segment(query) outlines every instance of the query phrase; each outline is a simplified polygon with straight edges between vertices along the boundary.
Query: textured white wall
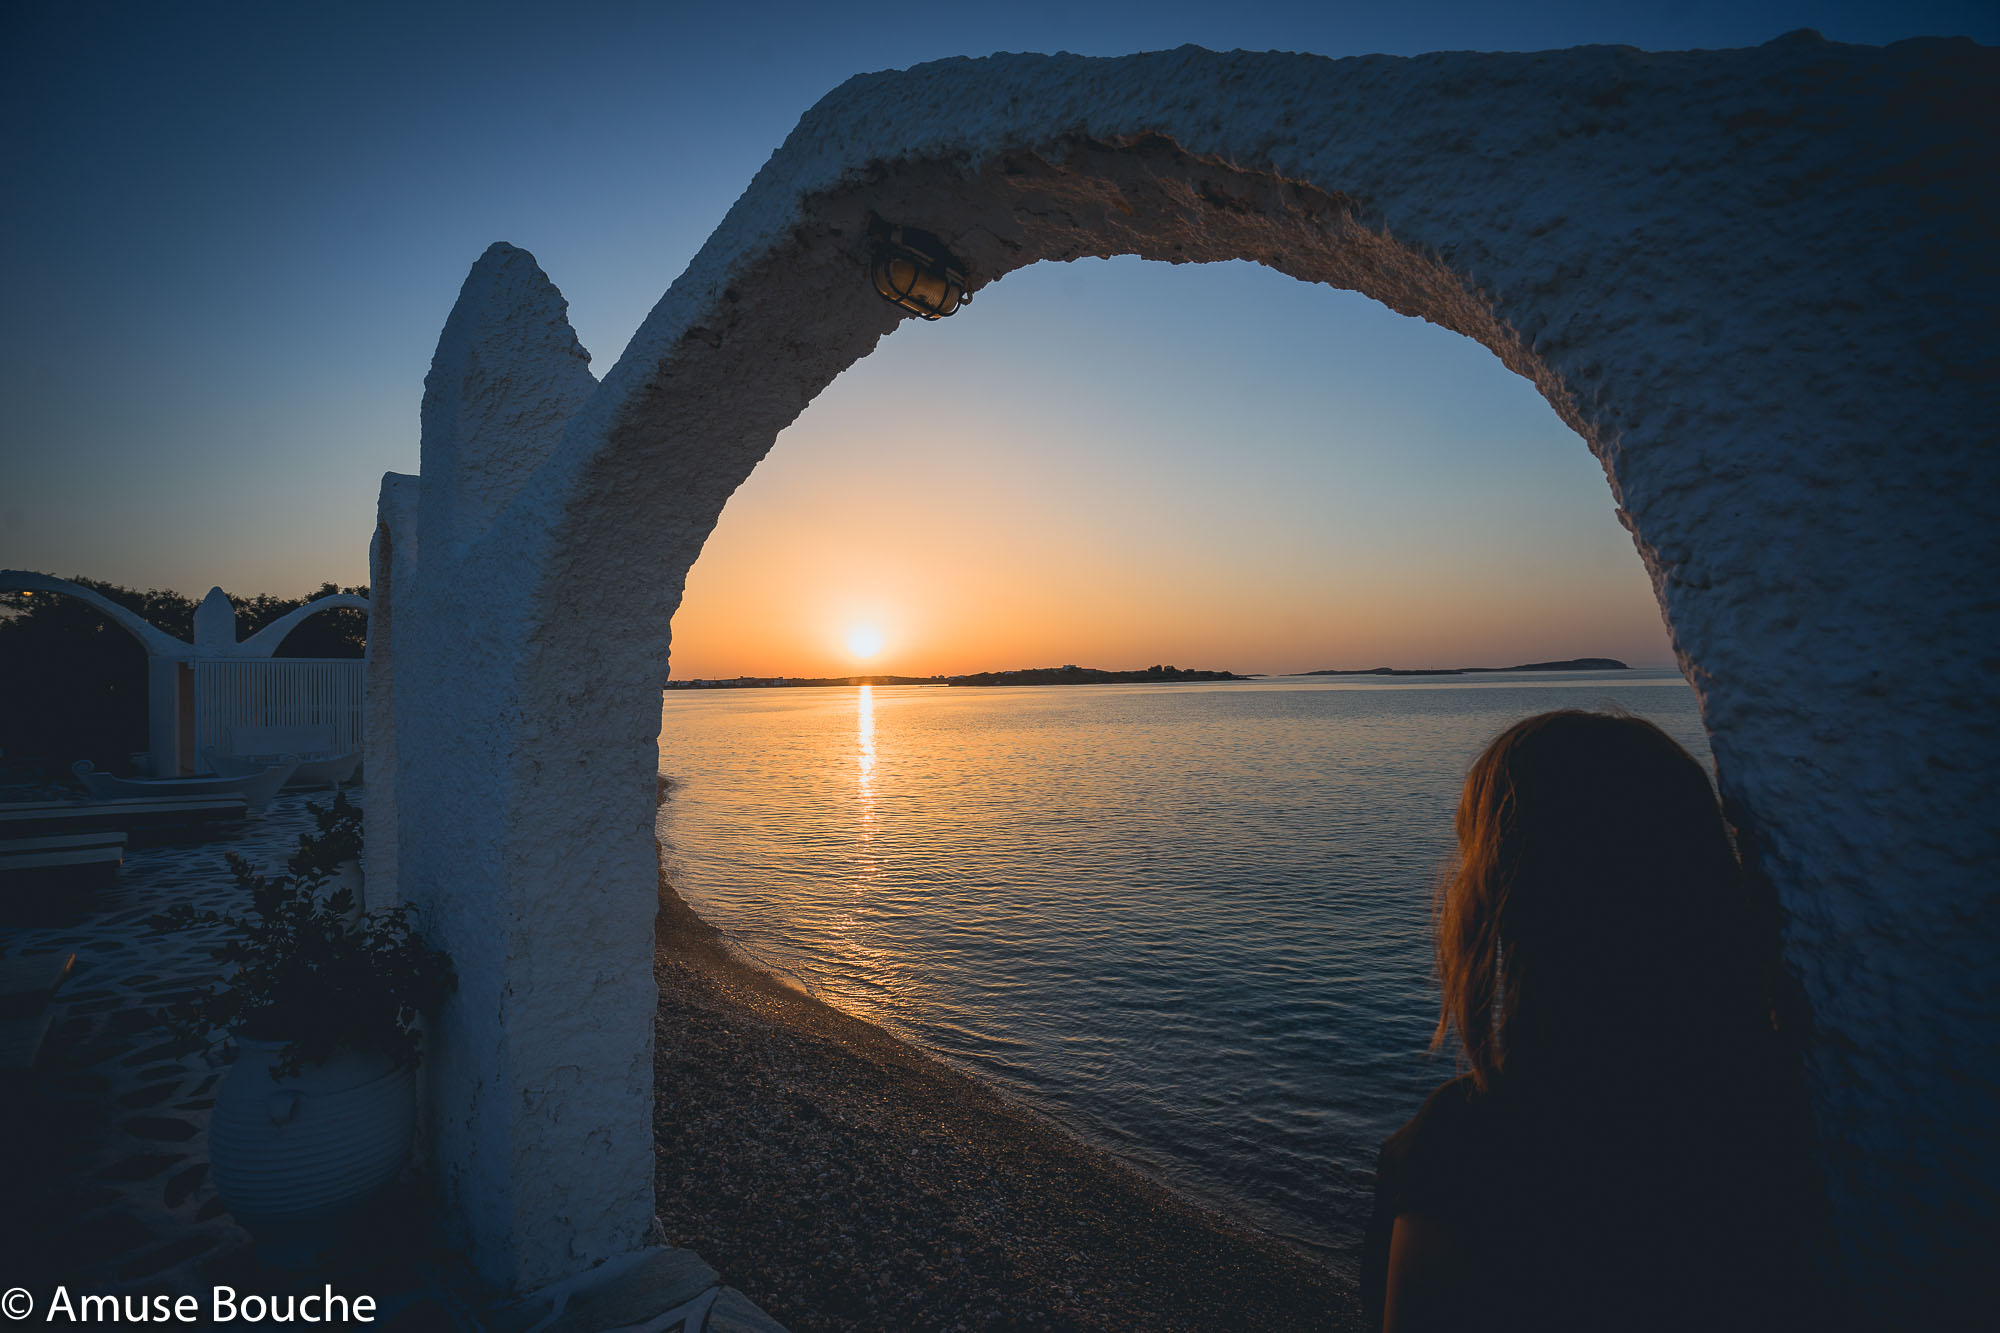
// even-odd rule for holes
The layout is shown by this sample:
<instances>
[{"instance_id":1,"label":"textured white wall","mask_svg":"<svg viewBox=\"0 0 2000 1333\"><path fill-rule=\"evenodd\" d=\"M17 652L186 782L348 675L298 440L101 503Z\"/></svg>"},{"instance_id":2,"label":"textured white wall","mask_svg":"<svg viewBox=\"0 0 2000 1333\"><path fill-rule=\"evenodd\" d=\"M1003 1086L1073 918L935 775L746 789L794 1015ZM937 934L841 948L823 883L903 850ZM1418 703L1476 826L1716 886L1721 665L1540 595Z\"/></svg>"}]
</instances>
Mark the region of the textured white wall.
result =
<instances>
[{"instance_id":1,"label":"textured white wall","mask_svg":"<svg viewBox=\"0 0 2000 1333\"><path fill-rule=\"evenodd\" d=\"M369 794L363 810L366 906L371 910L392 908L403 901L398 879L398 769L395 718L395 584L400 579L414 583L417 569L417 506L422 482L418 476L386 473L379 489L377 526L369 546L371 613L365 654L367 663L364 730L364 772Z\"/></svg>"},{"instance_id":2,"label":"textured white wall","mask_svg":"<svg viewBox=\"0 0 2000 1333\"><path fill-rule=\"evenodd\" d=\"M477 264L442 339L425 403L421 570L397 577L395 734L400 885L458 960L462 980L432 1066L437 1157L485 1272L530 1287L638 1245L650 1218L652 820L658 697L683 580L728 497L813 396L898 322L866 282L864 228L870 212L943 235L982 285L1038 260L1127 253L1182 262L1248 258L1467 333L1533 381L1601 463L1702 703L1726 796L1793 917L1787 946L1821 1025L1811 1055L1815 1106L1849 1268L1871 1292L1937 1290L1995 1220L1995 979L1991 545L1982 520L1995 507L1994 52L1960 40L1842 48L1803 34L1747 51L1650 54L1629 49L1345 60L1184 50L1118 59L1024 56L949 61L849 81L804 117L594 390L555 292L523 252L498 245Z\"/></svg>"}]
</instances>

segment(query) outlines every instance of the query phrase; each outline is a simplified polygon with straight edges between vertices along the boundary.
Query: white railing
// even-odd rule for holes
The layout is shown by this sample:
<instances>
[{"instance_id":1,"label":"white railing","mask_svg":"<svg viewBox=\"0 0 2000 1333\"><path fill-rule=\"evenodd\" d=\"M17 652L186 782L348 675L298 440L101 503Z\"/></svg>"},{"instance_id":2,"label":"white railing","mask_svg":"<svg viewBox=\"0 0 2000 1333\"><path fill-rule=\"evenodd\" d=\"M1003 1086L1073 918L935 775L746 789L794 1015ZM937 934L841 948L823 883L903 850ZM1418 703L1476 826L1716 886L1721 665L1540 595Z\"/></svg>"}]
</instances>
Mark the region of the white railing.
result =
<instances>
[{"instance_id":1,"label":"white railing","mask_svg":"<svg viewBox=\"0 0 2000 1333\"><path fill-rule=\"evenodd\" d=\"M233 727L329 726L333 729L335 754L361 749L366 661L359 659L268 658L196 660L194 667L194 720L196 756L209 747L227 754L227 729Z\"/></svg>"}]
</instances>

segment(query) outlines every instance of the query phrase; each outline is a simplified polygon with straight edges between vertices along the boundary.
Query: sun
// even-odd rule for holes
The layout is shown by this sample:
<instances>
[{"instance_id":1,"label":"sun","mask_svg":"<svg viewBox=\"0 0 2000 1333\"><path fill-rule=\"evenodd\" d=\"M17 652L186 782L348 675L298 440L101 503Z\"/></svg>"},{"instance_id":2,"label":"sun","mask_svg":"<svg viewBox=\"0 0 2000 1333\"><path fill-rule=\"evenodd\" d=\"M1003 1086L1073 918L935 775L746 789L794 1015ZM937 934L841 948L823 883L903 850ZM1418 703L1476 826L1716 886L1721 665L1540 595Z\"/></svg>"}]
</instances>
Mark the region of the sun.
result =
<instances>
[{"instance_id":1,"label":"sun","mask_svg":"<svg viewBox=\"0 0 2000 1333\"><path fill-rule=\"evenodd\" d=\"M872 625L860 624L850 628L845 635L845 645L849 653L857 658L868 659L877 656L885 647L885 638L880 629Z\"/></svg>"}]
</instances>

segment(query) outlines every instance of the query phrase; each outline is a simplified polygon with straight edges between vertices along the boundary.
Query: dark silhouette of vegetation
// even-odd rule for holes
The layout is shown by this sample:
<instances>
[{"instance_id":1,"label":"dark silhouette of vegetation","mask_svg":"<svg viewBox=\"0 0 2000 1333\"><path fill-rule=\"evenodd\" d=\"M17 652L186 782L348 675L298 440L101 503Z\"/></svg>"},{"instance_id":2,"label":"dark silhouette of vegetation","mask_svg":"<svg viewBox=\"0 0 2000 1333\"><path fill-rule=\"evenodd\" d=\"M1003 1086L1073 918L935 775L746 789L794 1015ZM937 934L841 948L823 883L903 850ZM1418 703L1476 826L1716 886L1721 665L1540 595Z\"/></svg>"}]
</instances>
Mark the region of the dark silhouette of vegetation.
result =
<instances>
[{"instance_id":1,"label":"dark silhouette of vegetation","mask_svg":"<svg viewBox=\"0 0 2000 1333\"><path fill-rule=\"evenodd\" d=\"M351 890L329 887L339 865L361 851L361 812L338 794L332 807L310 806L320 832L304 836L285 873L267 878L234 852L225 853L233 876L250 901L249 915L197 909L185 902L151 920L154 931L171 932L197 927L219 928L223 938L208 950L228 978L172 1005L166 1024L186 1049L207 1049L219 1034L287 1043L272 1077L289 1077L344 1050L387 1053L399 1067L415 1067L422 1058L414 1024L421 1015L435 1011L457 984L450 958L428 947L410 922L410 906L359 914Z\"/></svg>"},{"instance_id":2,"label":"dark silhouette of vegetation","mask_svg":"<svg viewBox=\"0 0 2000 1333\"><path fill-rule=\"evenodd\" d=\"M146 652L134 637L95 608L77 599L41 593L0 593L0 695L8 704L0 713L0 762L16 778L55 773L76 759L88 759L102 769L121 774L129 769L128 754L146 745L147 695ZM175 593L152 590L143 593L89 580L75 579L179 638L190 635L194 602Z\"/></svg>"},{"instance_id":3,"label":"dark silhouette of vegetation","mask_svg":"<svg viewBox=\"0 0 2000 1333\"><path fill-rule=\"evenodd\" d=\"M1144 670L1113 671L1069 665L1058 667L1033 668L950 676L915 677L882 675L833 678L741 677L733 679L669 681L667 689L765 688L888 685L1007 686L1121 683L1154 683L1166 681L1228 681L1248 678L1226 671L1201 670L1155 665Z\"/></svg>"},{"instance_id":4,"label":"dark silhouette of vegetation","mask_svg":"<svg viewBox=\"0 0 2000 1333\"><path fill-rule=\"evenodd\" d=\"M1407 676L1424 675L1455 675L1489 673L1543 671L1624 670L1631 669L1622 661L1606 658L1580 658L1555 661L1534 662L1505 667L1466 667L1442 669L1404 669L1385 667L1366 669L1326 669L1307 672L1302 674L1317 676L1340 675Z\"/></svg>"},{"instance_id":5,"label":"dark silhouette of vegetation","mask_svg":"<svg viewBox=\"0 0 2000 1333\"><path fill-rule=\"evenodd\" d=\"M359 610L339 609L315 614L290 630L273 654L279 658L359 658L365 655L368 616ZM328 581L301 599L285 599L263 594L251 599L230 598L238 616L238 635L245 638L309 602L340 593L368 597L368 585L340 587Z\"/></svg>"},{"instance_id":6,"label":"dark silhouette of vegetation","mask_svg":"<svg viewBox=\"0 0 2000 1333\"><path fill-rule=\"evenodd\" d=\"M12 780L44 780L82 758L111 773L131 772L130 754L147 746L147 657L137 639L94 607L76 598L43 592L0 594L0 719L0 766ZM279 657L361 657L366 645L366 615L358 610L340 610L312 616L289 633L276 652ZM170 590L139 591L78 576L71 580L121 605L175 638L190 640L197 600ZM366 585L343 588L327 582L302 598L230 598L237 612L239 637L246 637L310 601L336 593L369 594Z\"/></svg>"},{"instance_id":7,"label":"dark silhouette of vegetation","mask_svg":"<svg viewBox=\"0 0 2000 1333\"><path fill-rule=\"evenodd\" d=\"M949 684L967 686L1057 685L1111 683L1153 683L1171 681L1229 681L1243 678L1228 671L1185 669L1170 665L1156 665L1141 671L1111 671L1070 665L999 672L985 672L950 678Z\"/></svg>"}]
</instances>

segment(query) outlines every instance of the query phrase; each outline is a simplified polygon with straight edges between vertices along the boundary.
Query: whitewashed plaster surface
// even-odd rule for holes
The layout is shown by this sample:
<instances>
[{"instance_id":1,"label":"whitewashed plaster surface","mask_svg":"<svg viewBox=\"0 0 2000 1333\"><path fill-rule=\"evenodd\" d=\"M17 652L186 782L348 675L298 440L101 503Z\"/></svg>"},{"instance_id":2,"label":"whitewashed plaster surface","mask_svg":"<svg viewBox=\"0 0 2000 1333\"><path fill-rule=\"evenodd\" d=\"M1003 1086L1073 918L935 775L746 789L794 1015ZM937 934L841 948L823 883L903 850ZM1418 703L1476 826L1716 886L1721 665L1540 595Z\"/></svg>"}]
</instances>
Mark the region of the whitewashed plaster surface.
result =
<instances>
[{"instance_id":1,"label":"whitewashed plaster surface","mask_svg":"<svg viewBox=\"0 0 2000 1333\"><path fill-rule=\"evenodd\" d=\"M369 546L371 613L366 649L367 664L364 703L364 762L374 767L365 770L370 794L364 809L364 865L370 910L391 908L403 901L397 881L397 756L395 714L394 605L392 591L397 579L413 583L417 574L417 510L421 480L416 476L388 472L383 476L378 498L378 522Z\"/></svg>"},{"instance_id":2,"label":"whitewashed plaster surface","mask_svg":"<svg viewBox=\"0 0 2000 1333\"><path fill-rule=\"evenodd\" d=\"M237 617L232 603L220 587L212 587L194 613L192 642L180 640L156 627L142 617L84 585L32 571L0 570L0 591L48 592L73 597L90 605L136 638L151 657L171 661L223 658L270 658L293 629L310 616L337 609L370 610L370 600L353 594L331 594L309 602L258 630L247 639L237 639Z\"/></svg>"},{"instance_id":3,"label":"whitewashed plaster surface","mask_svg":"<svg viewBox=\"0 0 2000 1333\"><path fill-rule=\"evenodd\" d=\"M310 601L239 642L235 609L220 587L212 587L193 615L193 641L183 641L157 628L142 617L84 585L32 571L0 570L0 591L48 592L73 597L93 607L137 639L148 655L148 750L156 777L180 775L180 724L193 721L181 715L180 672L183 664L216 659L269 659L297 625L314 614L337 609L370 610L370 600L351 594L333 594Z\"/></svg>"},{"instance_id":4,"label":"whitewashed plaster surface","mask_svg":"<svg viewBox=\"0 0 2000 1333\"><path fill-rule=\"evenodd\" d=\"M394 729L398 875L463 978L435 1042L433 1147L482 1268L526 1288L636 1248L651 1221L652 779L670 620L690 567L729 496L811 398L899 322L866 281L868 214L937 232L967 263L975 289L1036 260L1130 253L1177 262L1249 258L1304 279L1349 288L1477 339L1534 383L1600 462L1702 703L1726 797L1792 916L1787 945L1820 1025L1810 1056L1815 1107L1849 1272L1870 1292L1939 1290L1994 1226L1996 1092L1993 765L1995 320L1995 52L1959 39L1847 48L1802 33L1753 50L1651 54L1627 48L1346 59L1184 50L1114 59L1019 54L854 78L808 112L594 389L556 291L523 251L498 244L477 263L442 338L424 401L421 568L394 571Z\"/></svg>"}]
</instances>

